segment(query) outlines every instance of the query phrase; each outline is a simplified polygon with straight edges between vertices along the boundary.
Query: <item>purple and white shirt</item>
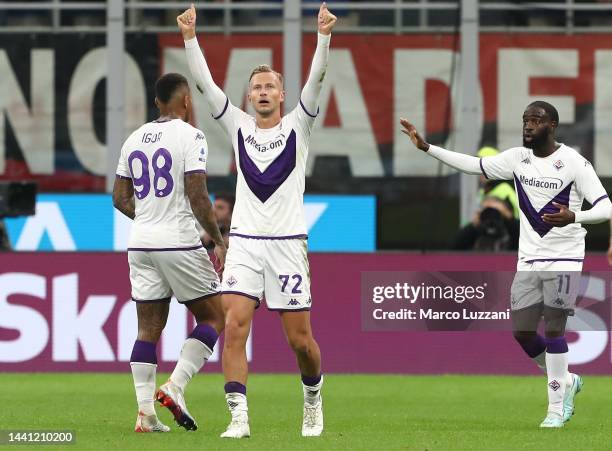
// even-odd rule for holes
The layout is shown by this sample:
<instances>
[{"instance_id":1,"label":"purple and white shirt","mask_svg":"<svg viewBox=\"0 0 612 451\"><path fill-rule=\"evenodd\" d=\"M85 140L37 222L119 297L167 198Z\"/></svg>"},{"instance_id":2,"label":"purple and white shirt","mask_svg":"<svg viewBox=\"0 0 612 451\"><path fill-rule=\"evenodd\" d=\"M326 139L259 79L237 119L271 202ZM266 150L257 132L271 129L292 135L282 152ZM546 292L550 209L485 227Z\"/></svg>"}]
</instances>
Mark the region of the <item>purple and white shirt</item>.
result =
<instances>
[{"instance_id":1,"label":"purple and white shirt","mask_svg":"<svg viewBox=\"0 0 612 451\"><path fill-rule=\"evenodd\" d=\"M131 230L128 249L185 249L201 247L199 234L196 228L196 220L185 192L184 175L197 172L205 173L208 148L204 133L179 119L146 123L130 135L123 145L116 173L118 176L131 179L134 187L135 203L135 218Z\"/></svg>"},{"instance_id":2,"label":"purple and white shirt","mask_svg":"<svg viewBox=\"0 0 612 451\"><path fill-rule=\"evenodd\" d=\"M233 212L230 236L272 238L305 237L307 233L303 201L306 164L311 133L318 110L318 99L327 66L330 36L318 34L318 41L308 79L302 91L298 106L282 118L278 125L269 129L257 128L255 118L233 105L213 80L196 38L185 42L188 63L197 87L204 95L213 116L231 138L238 171L235 206Z\"/></svg>"},{"instance_id":3,"label":"purple and white shirt","mask_svg":"<svg viewBox=\"0 0 612 451\"><path fill-rule=\"evenodd\" d=\"M480 168L485 177L492 179L513 180L519 201L520 215L519 262L555 260L580 261L584 258L585 236L587 231L580 225L580 216L582 205L585 199L594 206L601 202L610 203L607 194L591 164L575 150L563 144L553 153L545 158L536 157L531 149L519 147L509 149L495 156L480 159ZM542 220L541 216L546 213L558 213L558 208L553 206L553 202L565 205L569 205L569 209L576 213L576 222L563 227L553 227Z\"/></svg>"}]
</instances>

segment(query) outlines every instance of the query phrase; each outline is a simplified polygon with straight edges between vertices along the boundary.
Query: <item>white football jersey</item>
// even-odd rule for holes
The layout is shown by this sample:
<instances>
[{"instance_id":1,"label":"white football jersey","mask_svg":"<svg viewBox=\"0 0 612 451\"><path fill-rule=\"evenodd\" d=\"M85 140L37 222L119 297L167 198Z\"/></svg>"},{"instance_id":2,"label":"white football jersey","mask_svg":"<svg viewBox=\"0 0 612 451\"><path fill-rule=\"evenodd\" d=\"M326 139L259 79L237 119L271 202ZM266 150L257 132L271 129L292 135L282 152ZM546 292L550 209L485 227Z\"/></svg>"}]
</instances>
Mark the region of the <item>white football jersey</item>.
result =
<instances>
[{"instance_id":1,"label":"white football jersey","mask_svg":"<svg viewBox=\"0 0 612 451\"><path fill-rule=\"evenodd\" d=\"M227 101L225 107L220 115L216 117L232 140L238 172L236 191L236 201L233 212L230 236L281 238L306 237L307 233L304 210L303 199L309 140L316 115L306 111L302 103L282 118L278 125L270 129L259 129L254 118Z\"/></svg>"},{"instance_id":2,"label":"white football jersey","mask_svg":"<svg viewBox=\"0 0 612 451\"><path fill-rule=\"evenodd\" d=\"M580 211L584 200L594 205L608 196L591 164L575 150L562 144L554 153L545 158L536 157L531 149L522 147L512 148L495 156L482 158L480 164L483 174L490 179L513 180L519 201L520 215L519 263L539 261L583 261L586 231L578 222L562 227L554 227L544 222L541 217L544 213L558 213L558 209L553 202L569 206L572 211Z\"/></svg>"},{"instance_id":3,"label":"white football jersey","mask_svg":"<svg viewBox=\"0 0 612 451\"><path fill-rule=\"evenodd\" d=\"M190 173L205 172L208 149L204 133L179 119L146 123L130 135L123 145L116 174L121 177L130 178L133 182L135 198L135 217L130 236L128 250L159 250L192 249L202 246L189 200L185 192L184 175Z\"/></svg>"}]
</instances>

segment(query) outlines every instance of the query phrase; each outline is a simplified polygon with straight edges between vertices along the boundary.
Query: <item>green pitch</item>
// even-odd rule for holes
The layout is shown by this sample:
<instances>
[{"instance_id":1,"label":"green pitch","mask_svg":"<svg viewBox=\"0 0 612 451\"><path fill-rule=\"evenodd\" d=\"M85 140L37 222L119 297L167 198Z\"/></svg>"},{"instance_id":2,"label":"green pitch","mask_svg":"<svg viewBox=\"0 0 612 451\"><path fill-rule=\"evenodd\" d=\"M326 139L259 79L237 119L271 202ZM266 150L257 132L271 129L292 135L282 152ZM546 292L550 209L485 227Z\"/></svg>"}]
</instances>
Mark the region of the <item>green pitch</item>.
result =
<instances>
[{"instance_id":1,"label":"green pitch","mask_svg":"<svg viewBox=\"0 0 612 451\"><path fill-rule=\"evenodd\" d=\"M335 449L344 450L496 450L500 449L557 450L611 449L612 428L609 395L612 391L612 377L586 377L584 390L577 397L576 414L563 430L540 430L538 426L546 411L546 385L543 377L399 376L327 375L324 386L325 430L323 437L306 439L300 436L302 399L300 382L296 376L278 375L253 375L249 381L249 402L252 438L237 441L217 438L229 421L224 401L222 376L200 374L187 389L187 402L200 427L197 432L188 432L176 426L165 409L158 408L158 416L174 430L166 434L137 434L132 432L137 412L130 374L0 374L3 407L0 411L0 429L71 429L76 432L77 444L62 447L66 449L165 451L236 449L263 450L311 449L316 451ZM28 446L15 449L59 449L55 446L42 445L37 447ZM157 380L162 383L167 376L162 374Z\"/></svg>"}]
</instances>

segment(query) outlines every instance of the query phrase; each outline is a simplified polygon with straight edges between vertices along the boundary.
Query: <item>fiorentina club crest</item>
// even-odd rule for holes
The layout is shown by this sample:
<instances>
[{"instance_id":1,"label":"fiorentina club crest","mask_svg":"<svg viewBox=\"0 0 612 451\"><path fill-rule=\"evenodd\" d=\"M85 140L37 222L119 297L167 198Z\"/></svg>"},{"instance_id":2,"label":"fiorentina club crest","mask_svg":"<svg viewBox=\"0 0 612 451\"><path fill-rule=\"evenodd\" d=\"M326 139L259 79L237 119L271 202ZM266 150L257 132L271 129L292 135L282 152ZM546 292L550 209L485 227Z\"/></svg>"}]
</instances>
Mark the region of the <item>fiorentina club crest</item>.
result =
<instances>
[{"instance_id":1,"label":"fiorentina club crest","mask_svg":"<svg viewBox=\"0 0 612 451\"><path fill-rule=\"evenodd\" d=\"M554 391L557 391L560 387L560 385L558 381L557 380L553 380L548 384L550 388Z\"/></svg>"},{"instance_id":2,"label":"fiorentina club crest","mask_svg":"<svg viewBox=\"0 0 612 451\"><path fill-rule=\"evenodd\" d=\"M227 285L230 287L233 287L237 282L237 281L233 275L232 276L231 275L227 281Z\"/></svg>"},{"instance_id":3,"label":"fiorentina club crest","mask_svg":"<svg viewBox=\"0 0 612 451\"><path fill-rule=\"evenodd\" d=\"M561 160L557 160L554 164L554 166L558 171L561 170L564 166L563 162Z\"/></svg>"}]
</instances>

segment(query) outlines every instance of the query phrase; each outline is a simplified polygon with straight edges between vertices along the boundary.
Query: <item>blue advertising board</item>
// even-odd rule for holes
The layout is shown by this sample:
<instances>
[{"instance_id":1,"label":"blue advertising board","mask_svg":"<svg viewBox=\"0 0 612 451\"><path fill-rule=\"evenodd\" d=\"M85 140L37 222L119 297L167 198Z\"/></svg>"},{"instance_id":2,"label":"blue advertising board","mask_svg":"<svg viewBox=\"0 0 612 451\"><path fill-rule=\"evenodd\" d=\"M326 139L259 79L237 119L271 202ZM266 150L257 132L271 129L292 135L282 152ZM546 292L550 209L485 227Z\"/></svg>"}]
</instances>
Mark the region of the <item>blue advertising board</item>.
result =
<instances>
[{"instance_id":1,"label":"blue advertising board","mask_svg":"<svg viewBox=\"0 0 612 451\"><path fill-rule=\"evenodd\" d=\"M11 218L5 220L12 246L15 250L30 251L122 251L126 249L130 230L131 221L113 208L110 194L42 194L37 197L36 215L31 217ZM374 196L314 195L305 195L306 219L309 237L309 250L324 252L374 252L376 247L376 200Z\"/></svg>"}]
</instances>

